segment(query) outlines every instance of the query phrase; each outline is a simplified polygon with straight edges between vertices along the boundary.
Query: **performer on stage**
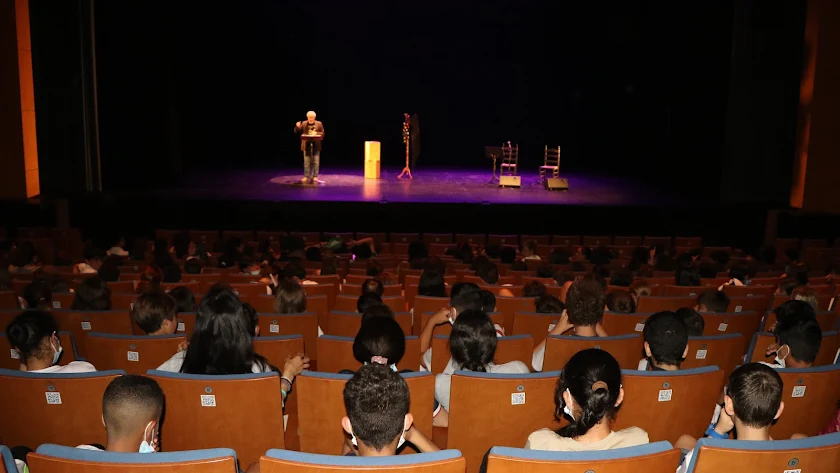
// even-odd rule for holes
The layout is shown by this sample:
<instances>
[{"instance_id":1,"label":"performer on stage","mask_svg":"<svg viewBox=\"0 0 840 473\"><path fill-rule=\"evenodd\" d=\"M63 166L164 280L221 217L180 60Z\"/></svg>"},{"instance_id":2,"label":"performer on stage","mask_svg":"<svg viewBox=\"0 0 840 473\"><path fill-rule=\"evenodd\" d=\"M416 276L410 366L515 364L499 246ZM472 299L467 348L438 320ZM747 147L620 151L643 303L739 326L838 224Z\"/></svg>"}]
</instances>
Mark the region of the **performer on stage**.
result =
<instances>
[{"instance_id":1,"label":"performer on stage","mask_svg":"<svg viewBox=\"0 0 840 473\"><path fill-rule=\"evenodd\" d=\"M315 183L323 183L318 179L319 171L319 165L321 146L321 140L307 140L301 136L301 148L304 158L304 176L301 182L310 184ZM295 133L303 135L320 135L323 139L324 129L322 122L316 120L316 114L313 110L306 113L307 120L297 122L294 129Z\"/></svg>"}]
</instances>

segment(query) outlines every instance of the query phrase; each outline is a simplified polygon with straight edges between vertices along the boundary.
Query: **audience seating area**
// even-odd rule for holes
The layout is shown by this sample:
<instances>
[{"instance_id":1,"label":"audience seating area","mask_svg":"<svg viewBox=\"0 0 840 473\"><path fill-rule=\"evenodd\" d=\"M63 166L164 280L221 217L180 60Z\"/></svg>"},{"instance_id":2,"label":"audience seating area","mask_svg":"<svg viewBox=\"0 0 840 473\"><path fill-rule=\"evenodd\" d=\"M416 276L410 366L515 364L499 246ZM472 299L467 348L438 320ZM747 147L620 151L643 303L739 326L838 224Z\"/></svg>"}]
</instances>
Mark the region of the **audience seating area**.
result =
<instances>
[{"instance_id":1,"label":"audience seating area","mask_svg":"<svg viewBox=\"0 0 840 473\"><path fill-rule=\"evenodd\" d=\"M112 308L102 311L73 310L74 292L54 292L51 305L64 353L60 363L86 359L100 371L81 374L37 374L18 371L19 360L3 332L0 337L0 445L36 448L28 457L30 472L67 473L169 469L181 472L233 473L257 461L263 473L309 473L366 469L419 473L475 473L483 465L488 473L673 472L681 460L680 450L673 446L683 433L701 437L730 373L743 362L772 361L765 348L774 343L775 308L791 297L776 290L793 254L810 269L809 287L816 292L822 344L813 368L778 370L784 382L785 413L770 430L774 439L787 439L798 432L811 438L762 442L701 439L687 471L698 473L725 471L835 472L840 464L840 434L816 435L836 414L840 397L840 364L835 364L840 344L836 299L840 286L832 276L840 258L840 241L776 239L776 261L762 263L749 286L723 286L730 302L724 313L703 313L705 332L689 338L688 355L679 372L637 371L645 352L642 331L651 313L696 306L698 295L729 282L729 269L736 264L755 264L754 253L722 245L706 247L700 237L287 232L272 231L158 230L143 246L142 259L125 258L116 281L109 282ZM257 310L260 335L254 339L254 349L276 367L298 352L312 358L311 368L298 377L284 406L279 373L208 376L155 371L191 336L196 313L178 313L175 336L147 336L131 319L138 283L152 258L153 242L169 244L180 235L209 249L209 260L198 274L190 274L179 259L180 281L163 281L162 288L188 287L198 300L216 283L226 283ZM409 386L415 426L444 450L436 453L417 453L409 446L394 458L342 457L343 387L350 376L338 372L360 368L351 348L362 321L356 307L370 260L378 263L384 285L383 303L391 308L406 337L406 353L399 365ZM540 268L581 278L595 269L590 252L597 248L610 256L605 266L612 276L631 263L633 254L641 246L688 253L717 266L717 273L693 286L678 286L673 271L650 267L646 281L651 294L638 297L635 313L605 312L602 325L608 337L592 338L548 334L562 314L536 312L535 298L522 296L528 284L540 281L548 295L564 295L563 281L536 275ZM497 295L492 321L505 330L498 343L494 362L523 361L531 374L499 374L457 371L452 377L448 428L432 427L436 376L449 362L449 323L434 329L430 372L421 371L420 335L427 319L449 305L449 298L419 295L421 268L409 259L410 245L424 241L429 256L445 262L447 290L459 282L473 282ZM557 429L555 393L559 372L574 354L589 347L612 353L623 370L624 401L612 428L641 427L652 442L644 446L596 452L551 452L522 449L529 434L544 427ZM239 237L244 245L285 254L290 237L314 246L334 238L371 238L377 251L369 260L343 254L324 256L323 261L300 261L306 270L306 313L276 314L270 286L265 281L270 265L259 275L242 275L239 266L219 267L224 242ZM165 420L161 429L161 453L150 455L97 452L68 447L106 442L100 410L104 389L113 378L125 374L144 374L158 381L166 396ZM6 233L9 243L32 242L47 273L58 275L74 291L90 275L73 271L89 244L78 229L19 228ZM499 280L488 285L453 247L466 244L476 251L519 246L527 241L536 242L536 259L523 260L524 268L491 256L498 268ZM0 286L0 331L20 313L24 288L39 273L13 270L9 288ZM545 340L545 359L541 373L533 371L531 352ZM0 447L1 471L15 472L8 448ZM334 265L336 274L320 275L326 261ZM608 284L607 294L629 288ZM524 393L523 403L513 403L514 393ZM551 262L561 252L564 262ZM0 250L3 260L12 251Z\"/></svg>"}]
</instances>

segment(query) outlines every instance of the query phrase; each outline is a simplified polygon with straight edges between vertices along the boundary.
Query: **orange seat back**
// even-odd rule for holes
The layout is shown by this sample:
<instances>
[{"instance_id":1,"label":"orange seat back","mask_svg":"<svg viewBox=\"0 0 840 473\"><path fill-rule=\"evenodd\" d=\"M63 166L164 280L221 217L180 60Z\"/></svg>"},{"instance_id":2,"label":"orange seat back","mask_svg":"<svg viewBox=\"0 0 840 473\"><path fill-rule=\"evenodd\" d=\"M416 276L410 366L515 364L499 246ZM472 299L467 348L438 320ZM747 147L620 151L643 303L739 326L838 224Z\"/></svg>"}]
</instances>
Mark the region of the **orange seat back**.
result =
<instances>
[{"instance_id":1,"label":"orange seat back","mask_svg":"<svg viewBox=\"0 0 840 473\"><path fill-rule=\"evenodd\" d=\"M86 345L88 352L88 361L98 369L103 370L119 369L125 371L129 374L144 374L149 370L156 369L175 354L178 350L180 344L187 341L187 337L180 335L149 336L141 335L119 335L91 332L86 337Z\"/></svg>"},{"instance_id":2,"label":"orange seat back","mask_svg":"<svg viewBox=\"0 0 840 473\"><path fill-rule=\"evenodd\" d=\"M643 341L641 336L637 334L630 334L605 337L558 336L552 335L548 336L546 340L545 357L543 367L543 371L561 370L572 356L579 351L590 348L597 348L609 352L618 362L622 369L634 369L638 367L638 362L643 356Z\"/></svg>"}]
</instances>

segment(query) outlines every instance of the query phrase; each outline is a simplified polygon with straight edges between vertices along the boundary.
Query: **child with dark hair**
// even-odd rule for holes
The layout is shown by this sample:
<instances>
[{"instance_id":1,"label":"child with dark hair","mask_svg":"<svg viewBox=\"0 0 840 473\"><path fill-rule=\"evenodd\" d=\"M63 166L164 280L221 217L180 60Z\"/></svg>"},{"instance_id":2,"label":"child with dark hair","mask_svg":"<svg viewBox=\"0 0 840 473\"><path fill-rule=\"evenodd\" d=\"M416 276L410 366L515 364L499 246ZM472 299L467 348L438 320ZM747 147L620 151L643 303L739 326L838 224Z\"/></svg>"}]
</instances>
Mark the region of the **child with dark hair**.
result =
<instances>
[{"instance_id":1,"label":"child with dark hair","mask_svg":"<svg viewBox=\"0 0 840 473\"><path fill-rule=\"evenodd\" d=\"M385 289L383 283L378 279L374 278L370 278L365 280L361 286L361 290L362 294L369 293L373 293L377 295L381 298L384 294Z\"/></svg>"},{"instance_id":2,"label":"child with dark hair","mask_svg":"<svg viewBox=\"0 0 840 473\"><path fill-rule=\"evenodd\" d=\"M26 310L11 321L5 330L9 344L19 358L21 371L40 373L82 373L96 371L95 367L90 363L82 361L75 361L63 366L58 365L63 352L63 348L59 340L57 333L58 328L54 319L49 313L41 310Z\"/></svg>"},{"instance_id":3,"label":"child with dark hair","mask_svg":"<svg viewBox=\"0 0 840 473\"><path fill-rule=\"evenodd\" d=\"M524 285L522 293L523 297L532 297L536 298L545 295L547 290L545 284L535 280L533 280Z\"/></svg>"},{"instance_id":4,"label":"child with dark hair","mask_svg":"<svg viewBox=\"0 0 840 473\"><path fill-rule=\"evenodd\" d=\"M648 433L637 427L631 427L616 432L611 430L610 423L615 417L624 398L621 371L618 363L612 355L599 349L585 349L573 355L564 367L557 384L555 398L556 407L555 416L562 421L563 413L572 420L568 425L556 431L545 429L538 430L529 436L525 446L526 449L558 451L587 451L604 450L642 445L649 442Z\"/></svg>"},{"instance_id":5,"label":"child with dark hair","mask_svg":"<svg viewBox=\"0 0 840 473\"><path fill-rule=\"evenodd\" d=\"M646 320L643 331L645 358L639 362L638 370L645 371L675 371L680 369L681 363L688 354L688 330L681 317L670 311L664 311L653 314Z\"/></svg>"},{"instance_id":6,"label":"child with dark hair","mask_svg":"<svg viewBox=\"0 0 840 473\"><path fill-rule=\"evenodd\" d=\"M679 317L681 318L686 325L689 337L698 337L703 336L705 326L705 322L700 313L693 309L689 308L681 308L674 312Z\"/></svg>"},{"instance_id":7,"label":"child with dark hair","mask_svg":"<svg viewBox=\"0 0 840 473\"><path fill-rule=\"evenodd\" d=\"M615 286L624 287L628 287L632 284L633 280L633 273L630 269L625 267L618 270L610 279L610 285Z\"/></svg>"},{"instance_id":8,"label":"child with dark hair","mask_svg":"<svg viewBox=\"0 0 840 473\"><path fill-rule=\"evenodd\" d=\"M775 325L775 343L769 346L766 351L767 356L775 355L774 363L760 362L772 368L807 368L812 366L820 349L822 338L822 332L818 323L807 310L800 313L787 314Z\"/></svg>"},{"instance_id":9,"label":"child with dark hair","mask_svg":"<svg viewBox=\"0 0 840 473\"><path fill-rule=\"evenodd\" d=\"M168 295L174 299L176 304L176 313L188 313L195 312L197 308L196 299L192 291L187 286L177 286L169 291Z\"/></svg>"},{"instance_id":10,"label":"child with dark hair","mask_svg":"<svg viewBox=\"0 0 840 473\"><path fill-rule=\"evenodd\" d=\"M773 440L770 436L770 428L774 420L779 418L785 408L782 400L783 390L783 381L775 370L759 363L749 363L736 368L730 376L725 392L724 403L717 421L710 424L704 436L719 439L727 439L734 428L738 440L759 441ZM685 434L674 445L688 452L676 473L686 473L693 460L696 439Z\"/></svg>"},{"instance_id":11,"label":"child with dark hair","mask_svg":"<svg viewBox=\"0 0 840 473\"><path fill-rule=\"evenodd\" d=\"M164 394L157 382L150 378L138 375L124 375L116 378L108 385L103 395L102 408L102 418L107 434L107 442L106 451L125 453L153 453L158 451L160 422L165 402ZM100 450L97 446L81 445L77 447L92 450Z\"/></svg>"},{"instance_id":12,"label":"child with dark hair","mask_svg":"<svg viewBox=\"0 0 840 473\"><path fill-rule=\"evenodd\" d=\"M395 317L394 313L390 307L384 304L381 303L377 304L372 304L366 307L362 314L362 324L368 319L378 317L384 317L394 319Z\"/></svg>"},{"instance_id":13,"label":"child with dark hair","mask_svg":"<svg viewBox=\"0 0 840 473\"><path fill-rule=\"evenodd\" d=\"M628 291L620 290L616 290L607 295L605 301L607 308L610 312L621 313L634 313L636 309L635 301Z\"/></svg>"},{"instance_id":14,"label":"child with dark hair","mask_svg":"<svg viewBox=\"0 0 840 473\"><path fill-rule=\"evenodd\" d=\"M459 369L478 372L499 373L530 373L527 365L520 361L512 361L504 364L496 365L493 361L497 345L497 334L493 322L487 314L479 310L468 310L458 315L452 326L449 341L451 357L446 367L441 374L436 375L435 388L435 397L445 410L449 410L451 379L452 373Z\"/></svg>"},{"instance_id":15,"label":"child with dark hair","mask_svg":"<svg viewBox=\"0 0 840 473\"><path fill-rule=\"evenodd\" d=\"M694 309L698 312L703 313L726 313L730 302L729 296L720 290L707 290L698 295L696 305Z\"/></svg>"},{"instance_id":16,"label":"child with dark hair","mask_svg":"<svg viewBox=\"0 0 840 473\"><path fill-rule=\"evenodd\" d=\"M559 300L560 299L555 296L547 294L536 299L535 304L537 313L548 314L562 314L566 307L564 303Z\"/></svg>"},{"instance_id":17,"label":"child with dark hair","mask_svg":"<svg viewBox=\"0 0 840 473\"><path fill-rule=\"evenodd\" d=\"M357 313L364 313L369 306L376 305L384 303L383 302L381 297L377 294L373 292L363 292L360 296L357 301Z\"/></svg>"},{"instance_id":18,"label":"child with dark hair","mask_svg":"<svg viewBox=\"0 0 840 473\"><path fill-rule=\"evenodd\" d=\"M72 304L72 310L81 311L102 311L111 309L110 290L106 282L97 276L87 277L77 288Z\"/></svg>"},{"instance_id":19,"label":"child with dark hair","mask_svg":"<svg viewBox=\"0 0 840 473\"><path fill-rule=\"evenodd\" d=\"M395 455L404 442L408 441L423 453L435 452L439 450L432 442L413 426L413 416L409 413L410 403L410 395L407 383L399 374L384 366L376 364L368 364L359 369L345 385L343 395L347 416L341 419L341 424L350 441L343 446L342 455L349 456L390 456Z\"/></svg>"},{"instance_id":20,"label":"child with dark hair","mask_svg":"<svg viewBox=\"0 0 840 473\"><path fill-rule=\"evenodd\" d=\"M482 302L482 311L489 313L495 312L496 308L496 297L491 291L485 290L481 290Z\"/></svg>"},{"instance_id":21,"label":"child with dark hair","mask_svg":"<svg viewBox=\"0 0 840 473\"><path fill-rule=\"evenodd\" d=\"M140 295L135 302L131 311L132 320L148 335L154 336L159 335L171 335L175 333L177 328L177 320L175 316L177 312L175 300L167 294L160 291L152 291Z\"/></svg>"},{"instance_id":22,"label":"child with dark hair","mask_svg":"<svg viewBox=\"0 0 840 473\"><path fill-rule=\"evenodd\" d=\"M386 317L377 317L364 320L361 327L354 340L353 347L354 358L364 365L374 363L389 366L393 371L398 371L397 366L405 354L405 335L395 319Z\"/></svg>"},{"instance_id":23,"label":"child with dark hair","mask_svg":"<svg viewBox=\"0 0 840 473\"><path fill-rule=\"evenodd\" d=\"M52 294L52 290L47 280L38 278L24 288L23 299L27 308L34 309L39 309L47 311L51 310Z\"/></svg>"},{"instance_id":24,"label":"child with dark hair","mask_svg":"<svg viewBox=\"0 0 840 473\"><path fill-rule=\"evenodd\" d=\"M602 337L607 335L600 325L605 309L605 301L606 297L603 289L600 284L593 279L584 278L572 284L566 294L565 309L553 328L549 331L549 335L561 335L570 330L574 330L574 335L586 337ZM534 348L532 360L532 365L535 371L541 371L544 363L546 339Z\"/></svg>"}]
</instances>

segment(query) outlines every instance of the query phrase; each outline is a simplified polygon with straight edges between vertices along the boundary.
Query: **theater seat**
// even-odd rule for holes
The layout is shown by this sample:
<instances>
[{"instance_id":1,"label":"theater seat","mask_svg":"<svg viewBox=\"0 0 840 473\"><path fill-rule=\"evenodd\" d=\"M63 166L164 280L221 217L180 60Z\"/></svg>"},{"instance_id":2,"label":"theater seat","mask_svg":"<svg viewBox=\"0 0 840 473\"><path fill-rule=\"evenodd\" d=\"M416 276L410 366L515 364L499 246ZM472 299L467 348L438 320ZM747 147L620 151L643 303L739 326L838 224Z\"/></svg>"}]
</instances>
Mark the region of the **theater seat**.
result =
<instances>
[{"instance_id":1,"label":"theater seat","mask_svg":"<svg viewBox=\"0 0 840 473\"><path fill-rule=\"evenodd\" d=\"M195 375L151 370L146 375L158 382L166 397L165 426L161 431L161 443L169 451L227 447L235 450L243 470L255 461L269 448L285 446L284 437L283 409L280 388L280 374L275 372L234 375Z\"/></svg>"},{"instance_id":2,"label":"theater seat","mask_svg":"<svg viewBox=\"0 0 840 473\"><path fill-rule=\"evenodd\" d=\"M639 334L629 334L616 336L600 337L588 337L551 335L547 337L543 370L548 371L562 369L571 357L579 351L590 348L597 348L609 352L618 362L622 369L634 369L638 367L638 362L643 354L643 340Z\"/></svg>"},{"instance_id":3,"label":"theater seat","mask_svg":"<svg viewBox=\"0 0 840 473\"><path fill-rule=\"evenodd\" d=\"M30 473L90 473L171 471L181 473L237 473L235 452L228 448L219 448L200 450L168 452L159 452L152 454L103 452L49 444L38 446L37 451L26 456Z\"/></svg>"},{"instance_id":4,"label":"theater seat","mask_svg":"<svg viewBox=\"0 0 840 473\"><path fill-rule=\"evenodd\" d=\"M117 377L126 373L118 370L68 374L34 373L0 369L0 405L3 409L0 425L0 442L10 445L37 446L46 443L73 445L96 443L103 444L107 443L106 433L102 421L102 398L107 385Z\"/></svg>"},{"instance_id":5,"label":"theater seat","mask_svg":"<svg viewBox=\"0 0 840 473\"><path fill-rule=\"evenodd\" d=\"M638 446L599 451L565 452L545 451L506 447L493 447L489 452L487 464L487 473L521 473L525 470L529 473L580 473L584 472L615 473L641 472L648 473L673 473L680 458L680 451L667 442L661 441Z\"/></svg>"},{"instance_id":6,"label":"theater seat","mask_svg":"<svg viewBox=\"0 0 840 473\"><path fill-rule=\"evenodd\" d=\"M267 452L260 460L260 473L313 473L367 471L374 471L382 473L465 473L465 461L458 450L447 450L431 453L408 455L377 457L340 456L305 453L273 449Z\"/></svg>"},{"instance_id":7,"label":"theater seat","mask_svg":"<svg viewBox=\"0 0 840 473\"><path fill-rule=\"evenodd\" d=\"M18 471L13 457L11 452L8 447L4 445L0 445L0 458L3 461L0 461L0 473L17 473Z\"/></svg>"},{"instance_id":8,"label":"theater seat","mask_svg":"<svg viewBox=\"0 0 840 473\"><path fill-rule=\"evenodd\" d=\"M131 335L117 335L93 332L87 335L88 361L100 370L121 369L130 374L144 374L149 370L155 369L174 355L178 350L180 344L188 340L182 335L141 336Z\"/></svg>"},{"instance_id":9,"label":"theater seat","mask_svg":"<svg viewBox=\"0 0 840 473\"><path fill-rule=\"evenodd\" d=\"M835 473L840 463L840 432L826 435L797 440L745 441L704 438L698 440L694 453L687 469L687 473L717 473L725 471L760 472Z\"/></svg>"}]
</instances>

